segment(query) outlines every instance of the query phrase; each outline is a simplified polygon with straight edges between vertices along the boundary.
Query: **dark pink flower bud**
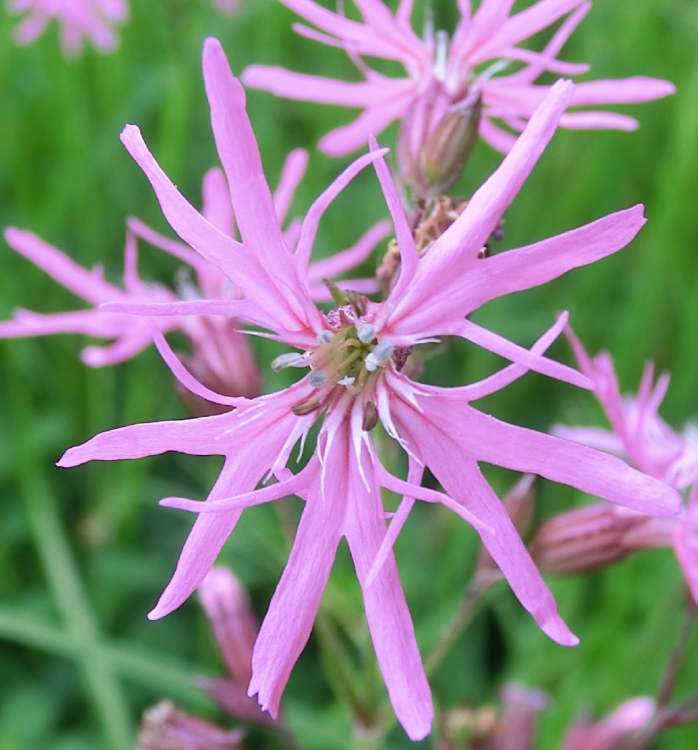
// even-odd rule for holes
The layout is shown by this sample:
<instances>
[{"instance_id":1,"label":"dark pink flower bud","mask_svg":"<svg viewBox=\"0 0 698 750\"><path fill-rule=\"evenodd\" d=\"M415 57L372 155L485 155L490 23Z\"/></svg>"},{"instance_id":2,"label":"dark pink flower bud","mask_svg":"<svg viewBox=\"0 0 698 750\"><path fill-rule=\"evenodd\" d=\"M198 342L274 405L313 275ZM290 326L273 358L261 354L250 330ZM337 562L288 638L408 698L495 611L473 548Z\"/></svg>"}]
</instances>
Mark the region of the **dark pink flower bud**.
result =
<instances>
[{"instance_id":1,"label":"dark pink flower bud","mask_svg":"<svg viewBox=\"0 0 698 750\"><path fill-rule=\"evenodd\" d=\"M419 156L419 177L429 195L437 195L445 192L457 181L464 169L474 146L477 141L482 108L481 95L476 93L448 111L429 135Z\"/></svg>"},{"instance_id":2,"label":"dark pink flower bud","mask_svg":"<svg viewBox=\"0 0 698 750\"><path fill-rule=\"evenodd\" d=\"M563 750L622 750L627 740L635 736L639 736L656 714L656 705L654 699L647 697L636 697L625 702L607 717L596 723L585 720L580 720L572 727L563 744ZM632 746L638 749L646 746L641 744Z\"/></svg>"},{"instance_id":3,"label":"dark pink flower bud","mask_svg":"<svg viewBox=\"0 0 698 750\"><path fill-rule=\"evenodd\" d=\"M199 588L200 600L213 629L221 653L231 676L237 684L246 689L251 677L251 659L258 628L247 593L232 572L227 568L218 566L211 569Z\"/></svg>"},{"instance_id":4,"label":"dark pink flower bud","mask_svg":"<svg viewBox=\"0 0 698 750\"><path fill-rule=\"evenodd\" d=\"M241 730L231 731L225 730L212 723L190 716L177 709L171 702L164 701L145 711L135 750L242 750L241 740L244 734Z\"/></svg>"},{"instance_id":5,"label":"dark pink flower bud","mask_svg":"<svg viewBox=\"0 0 698 750\"><path fill-rule=\"evenodd\" d=\"M543 572L554 575L574 574L588 571L617 562L637 548L630 540L629 535L643 527L647 520L643 515L611 505L598 504L563 513L549 520L541 526L531 545L532 556Z\"/></svg>"}]
</instances>

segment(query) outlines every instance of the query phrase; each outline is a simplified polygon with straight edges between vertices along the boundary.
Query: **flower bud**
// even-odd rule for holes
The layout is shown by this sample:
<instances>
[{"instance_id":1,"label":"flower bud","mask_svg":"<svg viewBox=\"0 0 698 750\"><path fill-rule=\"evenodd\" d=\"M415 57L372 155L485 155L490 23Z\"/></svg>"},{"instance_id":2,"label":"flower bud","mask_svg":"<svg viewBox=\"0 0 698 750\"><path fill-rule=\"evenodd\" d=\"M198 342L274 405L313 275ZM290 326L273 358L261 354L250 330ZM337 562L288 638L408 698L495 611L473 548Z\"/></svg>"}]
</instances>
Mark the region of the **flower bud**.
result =
<instances>
[{"instance_id":1,"label":"flower bud","mask_svg":"<svg viewBox=\"0 0 698 750\"><path fill-rule=\"evenodd\" d=\"M647 519L639 513L604 504L598 504L563 513L554 517L542 525L534 539L531 548L533 558L544 573L555 575L574 574L593 570L617 562L639 547L638 540L633 538L637 531L645 526Z\"/></svg>"},{"instance_id":2,"label":"flower bud","mask_svg":"<svg viewBox=\"0 0 698 750\"><path fill-rule=\"evenodd\" d=\"M192 352L190 356L182 358L183 363L195 378L209 389L227 396L253 398L259 394L262 386L262 378L253 353L245 336L235 329L234 324L227 320L201 317L189 321L186 332L191 340ZM208 416L229 411L230 407L212 403L192 393L178 384L177 390L186 405L195 416Z\"/></svg>"},{"instance_id":3,"label":"flower bud","mask_svg":"<svg viewBox=\"0 0 698 750\"><path fill-rule=\"evenodd\" d=\"M209 722L187 715L176 708L171 702L164 701L145 711L136 744L136 750L241 750L242 730L227 731Z\"/></svg>"},{"instance_id":4,"label":"flower bud","mask_svg":"<svg viewBox=\"0 0 698 750\"><path fill-rule=\"evenodd\" d=\"M209 572L199 588L200 602L210 622L221 653L231 676L242 687L247 688L251 675L251 660L258 629L256 620L252 611L247 593L230 570L224 567L214 567Z\"/></svg>"},{"instance_id":5,"label":"flower bud","mask_svg":"<svg viewBox=\"0 0 698 750\"><path fill-rule=\"evenodd\" d=\"M642 732L654 717L656 713L656 705L654 699L647 697L638 697L626 701L610 715L597 723L593 723L587 720L580 720L572 727L563 744L563 750L623 750L628 740L633 737L640 737ZM644 743L631 745L638 749L646 747Z\"/></svg>"},{"instance_id":6,"label":"flower bud","mask_svg":"<svg viewBox=\"0 0 698 750\"><path fill-rule=\"evenodd\" d=\"M422 181L431 197L445 192L458 180L477 141L482 109L481 94L477 92L450 109L440 121L428 138L419 157L419 170Z\"/></svg>"}]
</instances>

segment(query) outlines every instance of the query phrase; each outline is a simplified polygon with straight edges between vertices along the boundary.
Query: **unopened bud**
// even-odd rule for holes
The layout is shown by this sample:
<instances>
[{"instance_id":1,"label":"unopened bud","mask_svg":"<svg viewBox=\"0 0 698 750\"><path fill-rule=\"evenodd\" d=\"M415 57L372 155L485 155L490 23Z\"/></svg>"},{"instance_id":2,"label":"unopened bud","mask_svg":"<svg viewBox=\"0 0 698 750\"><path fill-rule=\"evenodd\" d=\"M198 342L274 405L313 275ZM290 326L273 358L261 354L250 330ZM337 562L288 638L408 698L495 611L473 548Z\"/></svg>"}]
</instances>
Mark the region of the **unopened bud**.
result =
<instances>
[{"instance_id":1,"label":"unopened bud","mask_svg":"<svg viewBox=\"0 0 698 750\"><path fill-rule=\"evenodd\" d=\"M638 547L628 542L629 535L643 525L646 519L642 515L606 504L599 504L559 514L541 526L531 546L532 556L543 572L554 575L566 575L590 571L617 562Z\"/></svg>"},{"instance_id":2,"label":"unopened bud","mask_svg":"<svg viewBox=\"0 0 698 750\"><path fill-rule=\"evenodd\" d=\"M226 567L214 567L209 572L199 588L199 596L201 604L209 620L222 656L231 675L238 684L246 688L251 676L251 660L258 629L256 620L251 609L248 595L233 573Z\"/></svg>"},{"instance_id":3,"label":"unopened bud","mask_svg":"<svg viewBox=\"0 0 698 750\"><path fill-rule=\"evenodd\" d=\"M459 178L477 141L482 109L481 93L476 92L461 103L456 105L444 116L428 138L419 157L419 165L422 179L432 195L437 195L448 190Z\"/></svg>"},{"instance_id":4,"label":"unopened bud","mask_svg":"<svg viewBox=\"0 0 698 750\"><path fill-rule=\"evenodd\" d=\"M188 330L192 348L191 356L181 358L183 363L195 379L213 391L227 396L253 398L260 394L262 383L262 377L255 357L245 336L236 329L234 324L227 320L202 317ZM230 411L230 407L210 402L192 393L177 382L176 386L178 393L192 413L196 416L207 416Z\"/></svg>"},{"instance_id":5,"label":"unopened bud","mask_svg":"<svg viewBox=\"0 0 698 750\"><path fill-rule=\"evenodd\" d=\"M644 748L649 745L642 742L627 744L630 739L640 739L641 735L655 716L657 708L654 700L649 697L638 697L626 701L607 717L596 723L585 720L578 721L572 728L564 741L563 750L623 750L627 747Z\"/></svg>"},{"instance_id":6,"label":"unopened bud","mask_svg":"<svg viewBox=\"0 0 698 750\"><path fill-rule=\"evenodd\" d=\"M227 731L209 722L188 715L179 710L170 702L164 701L147 710L144 715L136 744L136 750L218 750L242 750L241 742L244 734L241 730Z\"/></svg>"}]
</instances>

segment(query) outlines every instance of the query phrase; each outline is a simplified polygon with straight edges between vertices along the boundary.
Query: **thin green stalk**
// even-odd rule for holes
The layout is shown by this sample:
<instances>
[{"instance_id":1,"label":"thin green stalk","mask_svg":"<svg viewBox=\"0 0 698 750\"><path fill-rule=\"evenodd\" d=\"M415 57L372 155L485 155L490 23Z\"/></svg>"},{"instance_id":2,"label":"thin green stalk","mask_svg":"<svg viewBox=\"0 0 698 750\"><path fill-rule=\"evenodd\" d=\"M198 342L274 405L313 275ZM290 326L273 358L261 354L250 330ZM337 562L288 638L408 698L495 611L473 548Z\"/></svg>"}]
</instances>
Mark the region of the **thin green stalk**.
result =
<instances>
[{"instance_id":1,"label":"thin green stalk","mask_svg":"<svg viewBox=\"0 0 698 750\"><path fill-rule=\"evenodd\" d=\"M36 547L55 602L72 636L92 658L81 660L86 692L107 735L109 746L115 750L127 750L132 745L132 728L127 702L120 686L112 674L110 665L95 647L98 640L98 632L87 600L82 589L78 573L54 503L49 483L40 467L43 458L39 457L30 423L25 415L31 413L31 407L26 398L26 390L20 383L12 388L11 413L19 461L22 467L19 473L19 489Z\"/></svg>"},{"instance_id":2,"label":"thin green stalk","mask_svg":"<svg viewBox=\"0 0 698 750\"><path fill-rule=\"evenodd\" d=\"M425 670L429 677L439 668L474 617L482 602L484 589L472 581L466 591L462 602L452 619L446 626L432 651L427 656L425 662Z\"/></svg>"},{"instance_id":3,"label":"thin green stalk","mask_svg":"<svg viewBox=\"0 0 698 750\"><path fill-rule=\"evenodd\" d=\"M185 666L171 659L141 652L121 643L94 644L90 649L69 633L50 624L39 622L31 614L0 608L0 639L4 639L59 656L84 662L95 659L109 663L113 671L134 682L161 691L167 690L169 695L175 694L184 700L203 702L202 693L195 685L197 675Z\"/></svg>"}]
</instances>

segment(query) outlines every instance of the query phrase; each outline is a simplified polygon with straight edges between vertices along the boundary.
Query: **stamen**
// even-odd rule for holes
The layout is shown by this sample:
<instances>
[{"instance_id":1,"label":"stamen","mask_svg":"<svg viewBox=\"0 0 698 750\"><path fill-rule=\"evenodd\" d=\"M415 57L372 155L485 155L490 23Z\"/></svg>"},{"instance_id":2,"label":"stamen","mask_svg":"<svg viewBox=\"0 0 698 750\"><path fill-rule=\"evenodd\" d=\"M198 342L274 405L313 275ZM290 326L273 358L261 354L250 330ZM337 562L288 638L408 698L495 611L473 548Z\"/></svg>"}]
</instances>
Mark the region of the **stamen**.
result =
<instances>
[{"instance_id":1,"label":"stamen","mask_svg":"<svg viewBox=\"0 0 698 750\"><path fill-rule=\"evenodd\" d=\"M308 360L306 355L294 352L292 353L286 353L279 356L274 359L271 364L272 370L276 372L286 368L303 368L308 366Z\"/></svg>"},{"instance_id":2,"label":"stamen","mask_svg":"<svg viewBox=\"0 0 698 750\"><path fill-rule=\"evenodd\" d=\"M373 401L368 401L365 406L362 427L363 431L371 431L377 426L379 417L377 407Z\"/></svg>"},{"instance_id":3,"label":"stamen","mask_svg":"<svg viewBox=\"0 0 698 750\"><path fill-rule=\"evenodd\" d=\"M392 343L383 341L379 343L365 358L365 369L371 373L375 372L377 369L391 358L394 351L394 346Z\"/></svg>"},{"instance_id":4,"label":"stamen","mask_svg":"<svg viewBox=\"0 0 698 750\"><path fill-rule=\"evenodd\" d=\"M439 81L444 82L446 78L448 65L449 43L449 37L446 31L440 30L436 32L436 46L435 59L433 73L435 78Z\"/></svg>"},{"instance_id":5,"label":"stamen","mask_svg":"<svg viewBox=\"0 0 698 750\"><path fill-rule=\"evenodd\" d=\"M375 329L371 324L363 323L358 326L357 331L357 336L360 342L367 344L371 343L375 335Z\"/></svg>"}]
</instances>

